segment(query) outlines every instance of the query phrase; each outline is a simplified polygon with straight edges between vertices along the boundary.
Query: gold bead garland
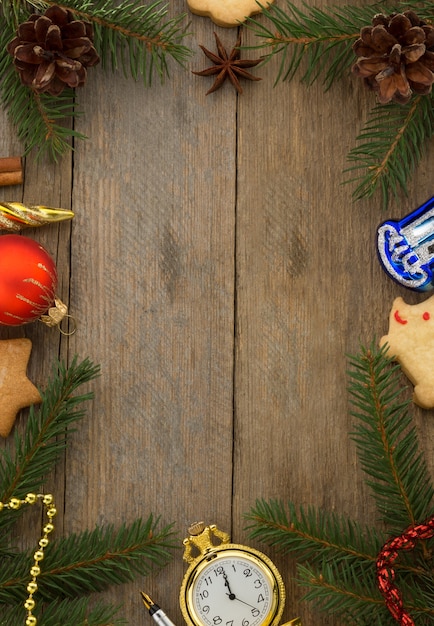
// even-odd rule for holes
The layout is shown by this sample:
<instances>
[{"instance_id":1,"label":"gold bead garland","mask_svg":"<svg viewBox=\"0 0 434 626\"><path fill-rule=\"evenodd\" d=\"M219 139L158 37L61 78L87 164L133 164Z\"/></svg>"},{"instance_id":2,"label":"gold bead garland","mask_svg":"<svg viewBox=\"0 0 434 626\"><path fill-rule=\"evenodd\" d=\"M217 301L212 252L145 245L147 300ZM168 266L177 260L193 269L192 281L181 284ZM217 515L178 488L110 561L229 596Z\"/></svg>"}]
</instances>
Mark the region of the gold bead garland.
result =
<instances>
[{"instance_id":1,"label":"gold bead garland","mask_svg":"<svg viewBox=\"0 0 434 626\"><path fill-rule=\"evenodd\" d=\"M0 502L0 512L4 509L17 510L26 504L33 505L40 500L45 507L48 521L43 528L43 533L38 543L39 547L34 553L33 557L34 562L30 570L31 579L27 586L27 591L29 594L24 604L27 614L25 626L36 626L38 622L36 617L32 614L36 604L33 597L38 589L37 578L41 572L40 563L44 558L44 551L49 542L49 536L54 530L54 526L52 520L56 516L57 512L54 502L54 497L50 494L42 494L28 493L24 499L12 497L7 503Z\"/></svg>"}]
</instances>

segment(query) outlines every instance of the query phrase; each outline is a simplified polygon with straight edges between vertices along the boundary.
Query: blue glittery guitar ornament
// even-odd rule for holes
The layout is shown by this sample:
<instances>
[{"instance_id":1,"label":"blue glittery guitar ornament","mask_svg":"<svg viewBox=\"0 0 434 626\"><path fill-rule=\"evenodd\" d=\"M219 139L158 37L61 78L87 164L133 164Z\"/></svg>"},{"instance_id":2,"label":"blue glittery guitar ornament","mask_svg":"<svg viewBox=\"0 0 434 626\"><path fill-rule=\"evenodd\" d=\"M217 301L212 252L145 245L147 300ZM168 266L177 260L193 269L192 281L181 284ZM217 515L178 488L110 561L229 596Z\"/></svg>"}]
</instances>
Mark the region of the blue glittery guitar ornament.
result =
<instances>
[{"instance_id":1,"label":"blue glittery guitar ornament","mask_svg":"<svg viewBox=\"0 0 434 626\"><path fill-rule=\"evenodd\" d=\"M403 286L416 291L429 291L434 289L434 197L433 197L400 221L387 220L380 225L377 230L377 250L380 262L384 270L398 283Z\"/></svg>"}]
</instances>

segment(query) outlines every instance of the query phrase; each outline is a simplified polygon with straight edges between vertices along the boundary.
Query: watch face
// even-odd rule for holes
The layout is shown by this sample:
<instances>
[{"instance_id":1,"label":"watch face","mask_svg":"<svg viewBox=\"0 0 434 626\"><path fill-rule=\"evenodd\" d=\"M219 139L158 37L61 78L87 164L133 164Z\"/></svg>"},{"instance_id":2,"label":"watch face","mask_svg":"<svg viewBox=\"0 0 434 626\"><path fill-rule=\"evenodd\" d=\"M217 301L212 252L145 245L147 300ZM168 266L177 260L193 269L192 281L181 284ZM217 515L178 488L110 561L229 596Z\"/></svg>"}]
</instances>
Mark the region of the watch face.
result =
<instances>
[{"instance_id":1,"label":"watch face","mask_svg":"<svg viewBox=\"0 0 434 626\"><path fill-rule=\"evenodd\" d=\"M229 549L211 555L197 568L188 588L187 604L193 624L212 626L269 626L279 612L279 583L271 568L264 561L253 554L239 550Z\"/></svg>"}]
</instances>

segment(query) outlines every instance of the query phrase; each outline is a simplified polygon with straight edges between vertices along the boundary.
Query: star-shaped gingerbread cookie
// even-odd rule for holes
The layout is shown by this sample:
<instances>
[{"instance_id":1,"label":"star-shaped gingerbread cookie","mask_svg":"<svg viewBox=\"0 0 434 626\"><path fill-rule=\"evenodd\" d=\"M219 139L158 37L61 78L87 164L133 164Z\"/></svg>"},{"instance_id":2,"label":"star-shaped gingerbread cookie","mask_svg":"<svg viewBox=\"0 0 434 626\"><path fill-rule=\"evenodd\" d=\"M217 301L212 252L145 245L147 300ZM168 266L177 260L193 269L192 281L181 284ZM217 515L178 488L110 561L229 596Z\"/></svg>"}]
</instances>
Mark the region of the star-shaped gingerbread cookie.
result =
<instances>
[{"instance_id":1,"label":"star-shaped gingerbread cookie","mask_svg":"<svg viewBox=\"0 0 434 626\"><path fill-rule=\"evenodd\" d=\"M261 7L256 0L186 0L191 12L201 16L207 16L216 24L223 27L232 27L239 26L240 22L244 22L247 18L261 11ZM274 0L266 0L263 4L270 5Z\"/></svg>"},{"instance_id":2,"label":"star-shaped gingerbread cookie","mask_svg":"<svg viewBox=\"0 0 434 626\"><path fill-rule=\"evenodd\" d=\"M31 351L32 345L30 339L24 338L16 338L18 339L0 340L0 436L4 437L8 436L12 428L19 410L32 404L41 402L41 398L40 393L27 377L26 370Z\"/></svg>"}]
</instances>

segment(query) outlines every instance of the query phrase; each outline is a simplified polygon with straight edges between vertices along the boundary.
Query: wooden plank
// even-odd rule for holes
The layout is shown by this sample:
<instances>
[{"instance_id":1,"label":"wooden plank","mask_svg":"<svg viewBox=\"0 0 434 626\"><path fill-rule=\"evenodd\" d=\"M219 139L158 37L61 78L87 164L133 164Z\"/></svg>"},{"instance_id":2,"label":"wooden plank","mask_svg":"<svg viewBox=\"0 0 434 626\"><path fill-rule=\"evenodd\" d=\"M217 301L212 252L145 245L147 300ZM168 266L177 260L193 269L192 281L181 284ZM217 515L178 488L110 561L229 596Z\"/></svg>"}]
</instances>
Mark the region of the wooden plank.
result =
<instances>
[{"instance_id":1,"label":"wooden plank","mask_svg":"<svg viewBox=\"0 0 434 626\"><path fill-rule=\"evenodd\" d=\"M238 539L244 537L242 515L260 498L291 501L304 506L311 505L347 515L367 524L375 521L374 506L366 487L349 434L352 427L347 390L347 353L357 353L361 341L365 346L385 332L392 299L401 292L380 269L375 252L375 228L385 217L377 199L353 204L350 187L341 185L348 152L374 98L350 77L324 93L320 83L308 88L297 80L272 87L280 58L263 67L264 83L247 87L238 108L237 283L235 409L234 523ZM291 581L295 575L294 560L266 550L282 570L289 594L283 619L301 616L303 624L337 625L340 621L320 615L299 601L303 591ZM428 181L411 186L410 210L430 196ZM407 301L416 296L405 293Z\"/></svg>"},{"instance_id":2,"label":"wooden plank","mask_svg":"<svg viewBox=\"0 0 434 626\"><path fill-rule=\"evenodd\" d=\"M89 418L74 436L67 456L65 526L73 532L97 524L130 522L138 516L161 515L162 524L175 522L180 544L188 525L199 518L218 521L229 528L231 520L232 471L234 244L235 171L235 97L231 91L222 99L209 100L205 97L206 83L190 74L190 69L173 68L171 80L148 89L120 76L93 72L90 88L80 94L80 104L86 112L79 129L91 138L75 150L73 208L76 213L73 229L71 297L80 328L70 340L70 354L88 355L101 366L101 379L94 385L95 397ZM175 622L181 623L178 592L185 567L179 550L172 564L156 577L111 592L108 596L116 603L125 601L125 616L132 624L146 621L138 592L140 588L156 596ZM190 68L203 64L203 56L196 43L212 41L212 28L208 20L198 20L188 45L199 51ZM171 10L184 11L184 3L176 2Z\"/></svg>"}]
</instances>

